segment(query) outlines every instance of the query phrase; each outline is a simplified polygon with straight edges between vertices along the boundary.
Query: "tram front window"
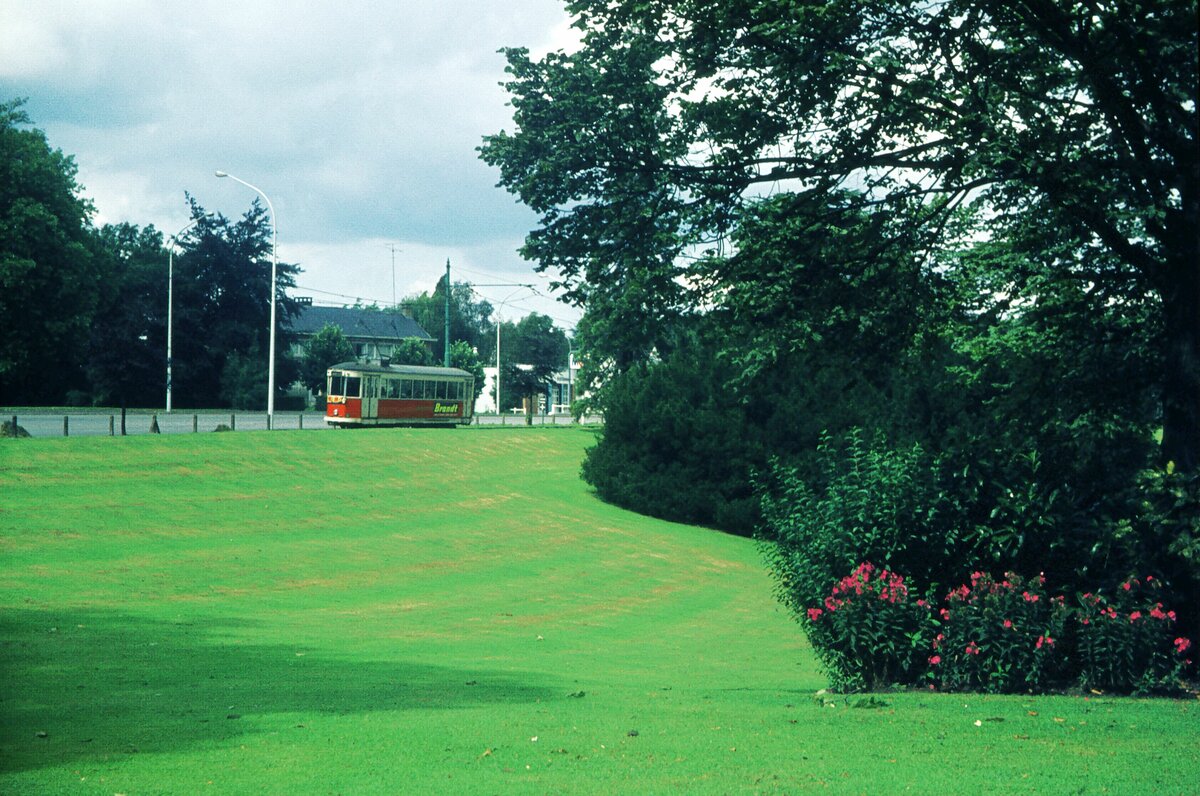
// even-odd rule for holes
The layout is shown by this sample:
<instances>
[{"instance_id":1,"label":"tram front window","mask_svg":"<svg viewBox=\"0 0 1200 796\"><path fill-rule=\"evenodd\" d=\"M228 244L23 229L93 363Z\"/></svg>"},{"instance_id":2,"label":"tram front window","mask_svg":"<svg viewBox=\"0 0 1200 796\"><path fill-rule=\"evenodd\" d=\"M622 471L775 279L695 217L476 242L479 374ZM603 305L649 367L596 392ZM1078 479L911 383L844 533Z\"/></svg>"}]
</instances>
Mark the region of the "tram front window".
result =
<instances>
[{"instance_id":1,"label":"tram front window","mask_svg":"<svg viewBox=\"0 0 1200 796\"><path fill-rule=\"evenodd\" d=\"M343 395L346 397L360 397L361 382L361 378L356 376L348 376L345 380L345 385Z\"/></svg>"}]
</instances>

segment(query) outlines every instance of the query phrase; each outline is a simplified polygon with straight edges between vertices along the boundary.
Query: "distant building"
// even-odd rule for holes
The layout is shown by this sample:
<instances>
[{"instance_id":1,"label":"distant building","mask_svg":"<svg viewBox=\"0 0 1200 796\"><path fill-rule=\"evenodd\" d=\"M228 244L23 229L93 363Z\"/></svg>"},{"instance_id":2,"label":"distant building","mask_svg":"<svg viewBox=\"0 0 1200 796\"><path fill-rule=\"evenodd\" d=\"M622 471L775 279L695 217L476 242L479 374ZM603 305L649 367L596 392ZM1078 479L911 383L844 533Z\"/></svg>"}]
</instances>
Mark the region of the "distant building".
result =
<instances>
[{"instance_id":1,"label":"distant building","mask_svg":"<svg viewBox=\"0 0 1200 796\"><path fill-rule=\"evenodd\" d=\"M576 398L581 397L575 386L578 382L579 363L572 361L572 371L569 376L565 369L550 376L537 397L537 405L534 411L538 414L570 414L572 395ZM484 388L476 402L475 409L477 413L496 413L495 394L496 367L484 367L485 378Z\"/></svg>"},{"instance_id":2,"label":"distant building","mask_svg":"<svg viewBox=\"0 0 1200 796\"><path fill-rule=\"evenodd\" d=\"M361 361L385 359L391 356L395 347L403 340L415 337L428 345L436 340L412 318L400 313L375 309L317 306L312 305L311 298L297 298L300 305L300 314L291 322L291 331L297 336L296 347L293 353L302 357L304 344L327 325L337 326L354 348L355 357Z\"/></svg>"}]
</instances>

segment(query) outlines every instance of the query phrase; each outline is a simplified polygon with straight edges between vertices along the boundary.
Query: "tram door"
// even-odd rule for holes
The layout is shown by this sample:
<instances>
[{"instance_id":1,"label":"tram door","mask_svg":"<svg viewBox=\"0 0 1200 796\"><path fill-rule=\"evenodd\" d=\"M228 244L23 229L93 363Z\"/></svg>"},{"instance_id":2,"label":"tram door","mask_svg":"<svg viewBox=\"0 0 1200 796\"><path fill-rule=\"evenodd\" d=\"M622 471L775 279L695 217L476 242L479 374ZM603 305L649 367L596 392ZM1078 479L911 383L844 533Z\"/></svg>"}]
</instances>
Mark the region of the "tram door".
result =
<instances>
[{"instance_id":1,"label":"tram door","mask_svg":"<svg viewBox=\"0 0 1200 796\"><path fill-rule=\"evenodd\" d=\"M378 404L379 384L380 380L378 376L366 375L363 381L362 416L364 420L369 418L372 419L376 418L378 414Z\"/></svg>"}]
</instances>

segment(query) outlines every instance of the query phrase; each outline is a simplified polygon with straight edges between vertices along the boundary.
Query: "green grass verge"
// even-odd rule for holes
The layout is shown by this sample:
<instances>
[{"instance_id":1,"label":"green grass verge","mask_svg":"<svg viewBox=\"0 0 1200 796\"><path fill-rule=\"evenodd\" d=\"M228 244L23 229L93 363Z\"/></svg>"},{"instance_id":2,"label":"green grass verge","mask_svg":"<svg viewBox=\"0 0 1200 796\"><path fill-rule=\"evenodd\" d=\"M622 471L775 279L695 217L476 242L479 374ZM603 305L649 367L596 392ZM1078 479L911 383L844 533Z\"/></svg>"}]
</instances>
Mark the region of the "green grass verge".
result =
<instances>
[{"instance_id":1,"label":"green grass verge","mask_svg":"<svg viewBox=\"0 0 1200 796\"><path fill-rule=\"evenodd\" d=\"M799 631L771 597L772 586L751 541L632 515L599 502L576 477L589 431L551 428L257 433L0 441L0 793L787 793L818 789L839 792L1192 792L1200 765L1200 704L1192 701L889 694L871 700L813 697L824 684Z\"/></svg>"}]
</instances>

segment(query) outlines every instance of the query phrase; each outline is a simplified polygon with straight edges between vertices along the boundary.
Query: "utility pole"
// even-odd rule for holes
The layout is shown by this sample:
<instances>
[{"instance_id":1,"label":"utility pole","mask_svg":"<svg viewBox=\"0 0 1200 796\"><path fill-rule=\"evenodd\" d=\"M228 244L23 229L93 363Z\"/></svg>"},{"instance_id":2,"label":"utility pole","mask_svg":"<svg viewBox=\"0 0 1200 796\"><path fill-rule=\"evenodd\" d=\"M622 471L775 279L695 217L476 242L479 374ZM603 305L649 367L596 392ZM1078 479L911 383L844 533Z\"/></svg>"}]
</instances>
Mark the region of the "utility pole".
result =
<instances>
[{"instance_id":1,"label":"utility pole","mask_svg":"<svg viewBox=\"0 0 1200 796\"><path fill-rule=\"evenodd\" d=\"M395 255L397 250L396 243L384 244L391 250L392 284L392 296L393 300L392 305L394 309L397 306L396 293Z\"/></svg>"},{"instance_id":2,"label":"utility pole","mask_svg":"<svg viewBox=\"0 0 1200 796\"><path fill-rule=\"evenodd\" d=\"M451 287L450 260L447 258L446 265L445 290L445 314L444 337L444 352L443 363L445 367L450 367L450 299Z\"/></svg>"}]
</instances>

